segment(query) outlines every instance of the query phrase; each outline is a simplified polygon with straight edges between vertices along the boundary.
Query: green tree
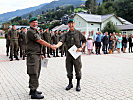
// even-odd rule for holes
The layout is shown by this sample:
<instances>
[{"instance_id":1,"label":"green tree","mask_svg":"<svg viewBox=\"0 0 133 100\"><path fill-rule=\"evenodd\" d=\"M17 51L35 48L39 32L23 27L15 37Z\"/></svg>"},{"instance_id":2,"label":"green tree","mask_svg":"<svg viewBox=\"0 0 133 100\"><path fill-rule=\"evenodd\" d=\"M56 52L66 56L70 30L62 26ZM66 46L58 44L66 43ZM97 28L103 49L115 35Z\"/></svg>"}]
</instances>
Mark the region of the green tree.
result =
<instances>
[{"instance_id":1,"label":"green tree","mask_svg":"<svg viewBox=\"0 0 133 100\"><path fill-rule=\"evenodd\" d=\"M113 23L112 21L109 21L105 26L102 31L103 33L107 32L112 33L114 32L119 33L120 31Z\"/></svg>"},{"instance_id":2,"label":"green tree","mask_svg":"<svg viewBox=\"0 0 133 100\"><path fill-rule=\"evenodd\" d=\"M97 0L86 0L85 4L85 8L89 11L91 11L91 13L96 13L97 4Z\"/></svg>"},{"instance_id":3,"label":"green tree","mask_svg":"<svg viewBox=\"0 0 133 100\"><path fill-rule=\"evenodd\" d=\"M107 14L116 13L114 6L114 2L110 1L112 2L104 2L102 5L98 6L97 10L96 11L97 14L103 15Z\"/></svg>"},{"instance_id":4,"label":"green tree","mask_svg":"<svg viewBox=\"0 0 133 100\"><path fill-rule=\"evenodd\" d=\"M115 5L116 15L125 19L132 23L133 23L133 0L122 0L115 3Z\"/></svg>"}]
</instances>

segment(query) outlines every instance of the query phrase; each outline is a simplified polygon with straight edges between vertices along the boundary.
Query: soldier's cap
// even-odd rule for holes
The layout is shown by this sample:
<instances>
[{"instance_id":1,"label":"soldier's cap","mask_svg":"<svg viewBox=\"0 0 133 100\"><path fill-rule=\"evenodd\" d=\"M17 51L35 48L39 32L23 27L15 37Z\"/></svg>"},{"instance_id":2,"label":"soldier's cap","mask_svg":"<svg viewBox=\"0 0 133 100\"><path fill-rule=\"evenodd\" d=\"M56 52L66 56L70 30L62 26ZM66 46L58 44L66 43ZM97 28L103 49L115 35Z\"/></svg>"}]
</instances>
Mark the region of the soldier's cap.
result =
<instances>
[{"instance_id":1,"label":"soldier's cap","mask_svg":"<svg viewBox=\"0 0 133 100\"><path fill-rule=\"evenodd\" d=\"M56 32L58 30L53 31Z\"/></svg>"},{"instance_id":2,"label":"soldier's cap","mask_svg":"<svg viewBox=\"0 0 133 100\"><path fill-rule=\"evenodd\" d=\"M13 26L17 24L15 24L15 23L11 25Z\"/></svg>"},{"instance_id":3,"label":"soldier's cap","mask_svg":"<svg viewBox=\"0 0 133 100\"><path fill-rule=\"evenodd\" d=\"M37 20L37 17L31 17L29 21L29 23L30 23Z\"/></svg>"},{"instance_id":4,"label":"soldier's cap","mask_svg":"<svg viewBox=\"0 0 133 100\"><path fill-rule=\"evenodd\" d=\"M21 27L20 29L24 28L25 27Z\"/></svg>"},{"instance_id":5,"label":"soldier's cap","mask_svg":"<svg viewBox=\"0 0 133 100\"><path fill-rule=\"evenodd\" d=\"M61 31L60 29L59 31Z\"/></svg>"},{"instance_id":6,"label":"soldier's cap","mask_svg":"<svg viewBox=\"0 0 133 100\"><path fill-rule=\"evenodd\" d=\"M24 29L28 27L23 27Z\"/></svg>"},{"instance_id":7,"label":"soldier's cap","mask_svg":"<svg viewBox=\"0 0 133 100\"><path fill-rule=\"evenodd\" d=\"M68 23L74 23L74 19L70 19L69 18Z\"/></svg>"},{"instance_id":8,"label":"soldier's cap","mask_svg":"<svg viewBox=\"0 0 133 100\"><path fill-rule=\"evenodd\" d=\"M40 28L41 31L43 28Z\"/></svg>"},{"instance_id":9,"label":"soldier's cap","mask_svg":"<svg viewBox=\"0 0 133 100\"><path fill-rule=\"evenodd\" d=\"M19 30L19 28L16 29Z\"/></svg>"},{"instance_id":10,"label":"soldier's cap","mask_svg":"<svg viewBox=\"0 0 133 100\"><path fill-rule=\"evenodd\" d=\"M9 26L8 29L10 28Z\"/></svg>"},{"instance_id":11,"label":"soldier's cap","mask_svg":"<svg viewBox=\"0 0 133 100\"><path fill-rule=\"evenodd\" d=\"M50 27L46 26L46 30L47 29Z\"/></svg>"}]
</instances>

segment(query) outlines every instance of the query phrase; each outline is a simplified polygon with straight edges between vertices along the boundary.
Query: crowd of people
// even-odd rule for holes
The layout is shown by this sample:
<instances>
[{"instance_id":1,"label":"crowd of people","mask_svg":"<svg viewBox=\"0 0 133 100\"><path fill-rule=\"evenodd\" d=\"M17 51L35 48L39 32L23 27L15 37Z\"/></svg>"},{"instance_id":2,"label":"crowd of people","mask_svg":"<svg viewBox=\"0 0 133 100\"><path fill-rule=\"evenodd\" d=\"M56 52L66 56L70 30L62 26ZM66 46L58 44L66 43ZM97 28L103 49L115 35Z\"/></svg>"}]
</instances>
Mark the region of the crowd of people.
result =
<instances>
[{"instance_id":1,"label":"crowd of people","mask_svg":"<svg viewBox=\"0 0 133 100\"><path fill-rule=\"evenodd\" d=\"M133 34L130 34L128 38L127 35L128 34L123 34L123 36L120 32L119 34L114 32L112 33L105 32L102 36L102 34L103 33L99 32L95 34L94 35L94 31L90 31L92 32L89 32L89 35L87 39L86 45L88 52L89 55L94 53L93 48L94 46L95 50L95 51L97 55L101 54L101 52L99 51L103 51L103 54L111 54L115 52L113 51L118 51L119 54L122 50L123 53L127 53L126 52L127 47L129 47L128 49L129 53L132 52L133 52L132 50L133 42ZM85 53L85 46L83 52ZM128 44L129 41L129 46L127 46ZM102 50L101 49L102 47Z\"/></svg>"},{"instance_id":2,"label":"crowd of people","mask_svg":"<svg viewBox=\"0 0 133 100\"><path fill-rule=\"evenodd\" d=\"M104 54L110 54L115 52L113 51L118 51L119 54L122 50L123 53L127 53L126 52L127 47L129 47L128 49L129 53L132 52L133 40L133 34L130 34L127 38L127 34L123 34L123 36L120 32L119 34L114 32L112 33L105 32L104 34L100 32L100 31L95 34L94 31L90 31L86 39L87 41L85 46L82 51L84 53L86 53L86 47L87 49L87 53L88 55L93 54L95 50L95 54L99 55L100 53L101 55L101 47ZM24 60L25 60L26 54L26 41L27 41L26 37L27 31L28 29L25 27L23 27L16 29L16 25L14 24L13 23L12 28L9 27L7 32L5 35L6 41L6 45L7 51L6 49L7 56L9 56L11 62L12 60L13 62L13 55L15 59L16 57L16 60L19 60L18 55ZM52 44L57 44L59 41L62 35L66 33L68 31L66 30L62 30L64 31L59 30L55 30L54 32L48 29L50 28L46 27L46 29L41 28L39 29L38 30L40 34L42 40L44 40L49 43ZM55 51L48 47L42 46L42 56L43 54L46 59L46 57L51 58L51 56L56 57L61 57L66 56L66 53L65 44L60 47L60 48L55 50ZM85 32L83 32L83 35L85 35ZM127 46L128 44L129 41L129 46ZM14 35L12 34L10 33L14 33ZM10 53L8 52L10 51ZM8 55L10 54L10 56ZM10 50L9 49L10 47Z\"/></svg>"}]
</instances>

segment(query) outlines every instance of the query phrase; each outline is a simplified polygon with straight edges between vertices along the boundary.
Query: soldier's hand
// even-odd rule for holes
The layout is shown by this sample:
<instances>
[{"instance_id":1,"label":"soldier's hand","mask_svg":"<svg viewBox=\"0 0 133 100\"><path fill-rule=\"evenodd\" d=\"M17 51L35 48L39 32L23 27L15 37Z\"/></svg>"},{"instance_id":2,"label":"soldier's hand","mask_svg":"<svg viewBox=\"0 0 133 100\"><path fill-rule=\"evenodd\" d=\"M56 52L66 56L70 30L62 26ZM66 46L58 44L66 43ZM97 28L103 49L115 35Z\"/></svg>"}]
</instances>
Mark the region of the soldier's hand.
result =
<instances>
[{"instance_id":1,"label":"soldier's hand","mask_svg":"<svg viewBox=\"0 0 133 100\"><path fill-rule=\"evenodd\" d=\"M57 48L57 46L55 45L51 45L51 48L54 50L58 49Z\"/></svg>"},{"instance_id":2,"label":"soldier's hand","mask_svg":"<svg viewBox=\"0 0 133 100\"><path fill-rule=\"evenodd\" d=\"M78 48L76 52L81 52L82 50L82 48Z\"/></svg>"}]
</instances>

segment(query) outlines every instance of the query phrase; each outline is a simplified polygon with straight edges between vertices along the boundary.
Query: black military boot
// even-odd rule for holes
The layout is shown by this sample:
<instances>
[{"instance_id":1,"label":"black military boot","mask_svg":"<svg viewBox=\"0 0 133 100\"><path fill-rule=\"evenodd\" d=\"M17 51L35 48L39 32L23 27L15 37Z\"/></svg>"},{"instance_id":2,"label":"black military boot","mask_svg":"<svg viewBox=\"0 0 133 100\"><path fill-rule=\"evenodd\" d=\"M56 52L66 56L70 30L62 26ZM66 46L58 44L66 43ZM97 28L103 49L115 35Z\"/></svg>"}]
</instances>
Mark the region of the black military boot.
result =
<instances>
[{"instance_id":1,"label":"black military boot","mask_svg":"<svg viewBox=\"0 0 133 100\"><path fill-rule=\"evenodd\" d=\"M51 58L49 54L46 56L49 58Z\"/></svg>"},{"instance_id":2,"label":"black military boot","mask_svg":"<svg viewBox=\"0 0 133 100\"><path fill-rule=\"evenodd\" d=\"M25 56L23 56L23 60L25 60Z\"/></svg>"},{"instance_id":3,"label":"black military boot","mask_svg":"<svg viewBox=\"0 0 133 100\"><path fill-rule=\"evenodd\" d=\"M10 61L13 61L13 57L10 57Z\"/></svg>"},{"instance_id":4,"label":"black military boot","mask_svg":"<svg viewBox=\"0 0 133 100\"><path fill-rule=\"evenodd\" d=\"M72 80L73 79L69 78L69 84L66 88L66 90L71 90L69 89L73 88Z\"/></svg>"},{"instance_id":5,"label":"black military boot","mask_svg":"<svg viewBox=\"0 0 133 100\"><path fill-rule=\"evenodd\" d=\"M20 60L19 59L16 55L16 60Z\"/></svg>"},{"instance_id":6,"label":"black military boot","mask_svg":"<svg viewBox=\"0 0 133 100\"><path fill-rule=\"evenodd\" d=\"M35 92L33 90L30 90L29 95L31 95ZM38 94L42 94L42 92L36 90L37 95Z\"/></svg>"},{"instance_id":7,"label":"black military boot","mask_svg":"<svg viewBox=\"0 0 133 100\"><path fill-rule=\"evenodd\" d=\"M33 92L32 90L31 99L43 99L45 97L41 95L40 94L39 95L35 89Z\"/></svg>"},{"instance_id":8,"label":"black military boot","mask_svg":"<svg viewBox=\"0 0 133 100\"><path fill-rule=\"evenodd\" d=\"M80 85L80 79L77 79L77 82L76 91L80 91L81 90Z\"/></svg>"}]
</instances>

